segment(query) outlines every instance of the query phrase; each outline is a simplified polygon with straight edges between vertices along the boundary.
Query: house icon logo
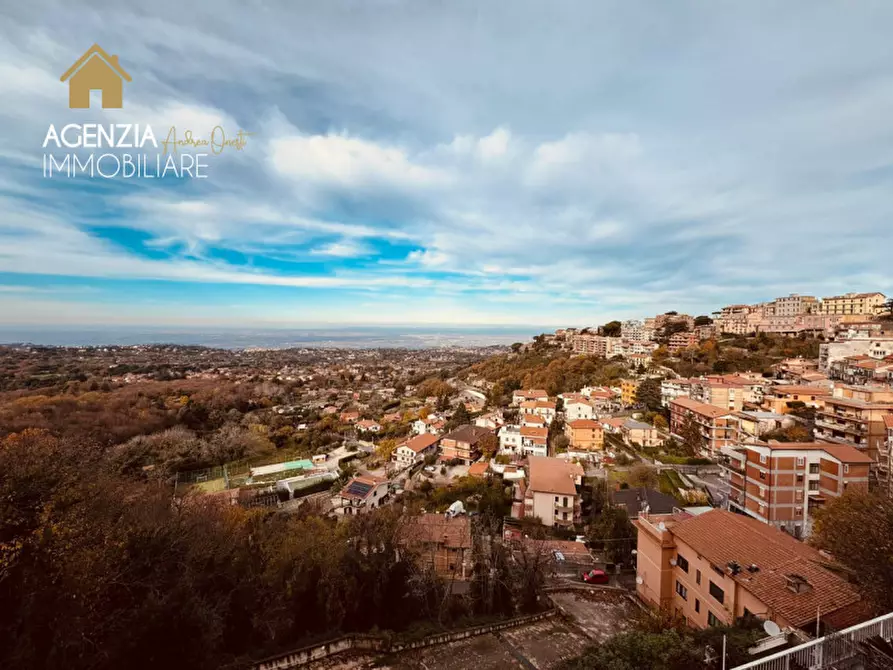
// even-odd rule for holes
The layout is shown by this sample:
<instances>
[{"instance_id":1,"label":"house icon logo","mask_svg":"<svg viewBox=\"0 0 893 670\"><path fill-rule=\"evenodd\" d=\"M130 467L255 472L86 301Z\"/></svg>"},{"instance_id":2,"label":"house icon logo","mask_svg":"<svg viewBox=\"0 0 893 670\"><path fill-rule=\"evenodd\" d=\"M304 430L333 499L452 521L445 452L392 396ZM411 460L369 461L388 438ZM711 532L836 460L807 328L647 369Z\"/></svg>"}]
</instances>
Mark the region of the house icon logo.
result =
<instances>
[{"instance_id":1,"label":"house icon logo","mask_svg":"<svg viewBox=\"0 0 893 670\"><path fill-rule=\"evenodd\" d=\"M86 109L90 107L90 90L100 90L102 94L102 109L121 109L123 102L123 81L132 82L131 76L120 66L117 55L110 55L97 44L93 44L61 77L61 82L69 82L69 108L74 109Z\"/></svg>"}]
</instances>

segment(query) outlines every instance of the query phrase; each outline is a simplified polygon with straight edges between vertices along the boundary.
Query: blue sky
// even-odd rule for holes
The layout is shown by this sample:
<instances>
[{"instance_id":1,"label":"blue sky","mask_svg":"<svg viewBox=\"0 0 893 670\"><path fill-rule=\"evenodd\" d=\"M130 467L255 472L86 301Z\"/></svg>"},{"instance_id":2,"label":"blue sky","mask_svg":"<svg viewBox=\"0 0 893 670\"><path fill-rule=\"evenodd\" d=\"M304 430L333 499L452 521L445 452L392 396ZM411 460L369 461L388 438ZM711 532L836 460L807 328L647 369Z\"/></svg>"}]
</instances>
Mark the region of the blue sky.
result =
<instances>
[{"instance_id":1,"label":"blue sky","mask_svg":"<svg viewBox=\"0 0 893 670\"><path fill-rule=\"evenodd\" d=\"M281 3L161 2L130 10L111 2L19 3L5 9L0 34L0 292L0 322L12 325L273 326L328 324L500 324L585 325L677 309L696 314L794 292L827 295L853 290L893 291L893 58L892 3L525 2L367 0ZM49 180L41 178L41 144L49 123L150 123L158 136L169 127L253 131L246 149L213 157L206 180ZM70 110L61 74L94 41L116 54L131 76L122 110Z\"/></svg>"}]
</instances>

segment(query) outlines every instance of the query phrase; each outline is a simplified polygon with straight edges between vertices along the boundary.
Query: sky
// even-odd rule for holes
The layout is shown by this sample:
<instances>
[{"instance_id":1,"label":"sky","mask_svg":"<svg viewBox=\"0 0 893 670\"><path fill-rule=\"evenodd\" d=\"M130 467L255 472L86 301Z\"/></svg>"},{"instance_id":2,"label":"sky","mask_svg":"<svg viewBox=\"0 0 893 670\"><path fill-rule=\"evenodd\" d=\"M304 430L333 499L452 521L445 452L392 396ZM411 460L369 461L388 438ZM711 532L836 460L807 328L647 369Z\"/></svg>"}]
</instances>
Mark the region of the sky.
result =
<instances>
[{"instance_id":1,"label":"sky","mask_svg":"<svg viewBox=\"0 0 893 670\"><path fill-rule=\"evenodd\" d=\"M0 325L281 326L325 324L590 325L673 310L703 315L730 303L763 301L794 292L821 296L853 291L893 291L893 3L592 1L373 0L153 2L128 8L110 1L4 3L0 31ZM149 123L160 140L171 126L206 136L214 126L252 133L243 149L209 157L208 179L47 179L42 174L43 141L50 123ZM117 57L133 80L125 85L123 110L71 110L62 74L94 42Z\"/></svg>"}]
</instances>

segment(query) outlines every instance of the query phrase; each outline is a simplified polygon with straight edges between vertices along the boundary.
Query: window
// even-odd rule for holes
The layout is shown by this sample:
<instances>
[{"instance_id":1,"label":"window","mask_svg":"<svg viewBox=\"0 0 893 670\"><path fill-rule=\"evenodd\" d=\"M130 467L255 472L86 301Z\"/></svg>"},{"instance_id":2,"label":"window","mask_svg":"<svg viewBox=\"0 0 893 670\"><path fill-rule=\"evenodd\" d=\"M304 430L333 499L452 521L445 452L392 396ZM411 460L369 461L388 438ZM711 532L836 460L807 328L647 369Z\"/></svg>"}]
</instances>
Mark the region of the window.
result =
<instances>
[{"instance_id":1,"label":"window","mask_svg":"<svg viewBox=\"0 0 893 670\"><path fill-rule=\"evenodd\" d=\"M722 603L724 602L724 590L715 584L714 582L710 581L709 586L709 592L711 596L719 602Z\"/></svg>"},{"instance_id":2,"label":"window","mask_svg":"<svg viewBox=\"0 0 893 670\"><path fill-rule=\"evenodd\" d=\"M713 626L721 626L722 623L712 612L708 611L708 625Z\"/></svg>"},{"instance_id":3,"label":"window","mask_svg":"<svg viewBox=\"0 0 893 670\"><path fill-rule=\"evenodd\" d=\"M766 464L768 459L767 455L765 454L760 454L760 463L762 464Z\"/></svg>"},{"instance_id":4,"label":"window","mask_svg":"<svg viewBox=\"0 0 893 670\"><path fill-rule=\"evenodd\" d=\"M819 474L819 464L810 464L809 467L809 473L812 474Z\"/></svg>"},{"instance_id":5,"label":"window","mask_svg":"<svg viewBox=\"0 0 893 670\"><path fill-rule=\"evenodd\" d=\"M695 610L696 612L700 612L700 603L699 599L696 599L695 602Z\"/></svg>"},{"instance_id":6,"label":"window","mask_svg":"<svg viewBox=\"0 0 893 670\"><path fill-rule=\"evenodd\" d=\"M680 569L687 573L689 572L689 564L686 558L682 556L677 554L677 564Z\"/></svg>"},{"instance_id":7,"label":"window","mask_svg":"<svg viewBox=\"0 0 893 670\"><path fill-rule=\"evenodd\" d=\"M565 512L563 514L563 520L565 520L565 522L568 518L568 514L569 513Z\"/></svg>"},{"instance_id":8,"label":"window","mask_svg":"<svg viewBox=\"0 0 893 670\"><path fill-rule=\"evenodd\" d=\"M843 468L844 474L849 473L849 466L848 464L844 464Z\"/></svg>"},{"instance_id":9,"label":"window","mask_svg":"<svg viewBox=\"0 0 893 670\"><path fill-rule=\"evenodd\" d=\"M803 498L803 491L798 489L795 493L795 498L797 502L802 502Z\"/></svg>"},{"instance_id":10,"label":"window","mask_svg":"<svg viewBox=\"0 0 893 670\"><path fill-rule=\"evenodd\" d=\"M811 491L817 491L819 488L819 482L817 481L810 481L808 484L808 489Z\"/></svg>"},{"instance_id":11,"label":"window","mask_svg":"<svg viewBox=\"0 0 893 670\"><path fill-rule=\"evenodd\" d=\"M568 504L568 499L567 497L563 497L563 506L565 506L565 508Z\"/></svg>"},{"instance_id":12,"label":"window","mask_svg":"<svg viewBox=\"0 0 893 670\"><path fill-rule=\"evenodd\" d=\"M558 503L559 501L559 497L557 496L555 496L555 503Z\"/></svg>"},{"instance_id":13,"label":"window","mask_svg":"<svg viewBox=\"0 0 893 670\"><path fill-rule=\"evenodd\" d=\"M767 476L766 472L762 471L759 472L759 477L761 480L765 480Z\"/></svg>"},{"instance_id":14,"label":"window","mask_svg":"<svg viewBox=\"0 0 893 670\"><path fill-rule=\"evenodd\" d=\"M803 474L799 474L799 472L796 476L796 482L801 485L804 480L804 478Z\"/></svg>"},{"instance_id":15,"label":"window","mask_svg":"<svg viewBox=\"0 0 893 670\"><path fill-rule=\"evenodd\" d=\"M797 457L797 459L796 463L798 467L803 467L805 463L805 458L801 456L802 457Z\"/></svg>"},{"instance_id":16,"label":"window","mask_svg":"<svg viewBox=\"0 0 893 670\"><path fill-rule=\"evenodd\" d=\"M698 568L698 570L696 570L696 582L699 586L701 583L701 572Z\"/></svg>"},{"instance_id":17,"label":"window","mask_svg":"<svg viewBox=\"0 0 893 670\"><path fill-rule=\"evenodd\" d=\"M676 585L675 589L677 594L684 600L687 600L687 588L678 581L676 581Z\"/></svg>"},{"instance_id":18,"label":"window","mask_svg":"<svg viewBox=\"0 0 893 670\"><path fill-rule=\"evenodd\" d=\"M760 487L759 492L759 494L761 498L765 498L765 495L766 491L765 487Z\"/></svg>"}]
</instances>

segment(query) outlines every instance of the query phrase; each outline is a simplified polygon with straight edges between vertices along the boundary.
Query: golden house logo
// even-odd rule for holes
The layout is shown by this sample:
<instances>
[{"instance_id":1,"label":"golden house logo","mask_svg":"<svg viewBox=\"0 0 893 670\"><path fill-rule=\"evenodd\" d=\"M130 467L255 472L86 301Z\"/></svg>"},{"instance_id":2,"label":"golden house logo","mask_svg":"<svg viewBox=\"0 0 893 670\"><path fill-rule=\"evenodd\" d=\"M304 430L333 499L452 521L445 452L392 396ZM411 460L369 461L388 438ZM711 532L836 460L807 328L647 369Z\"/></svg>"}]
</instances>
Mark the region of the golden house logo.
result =
<instances>
[{"instance_id":1,"label":"golden house logo","mask_svg":"<svg viewBox=\"0 0 893 670\"><path fill-rule=\"evenodd\" d=\"M69 108L74 109L86 109L90 107L90 91L99 89L102 93L102 109L121 109L123 104L123 81L132 82L131 76L121 67L117 55L110 55L97 44L93 44L62 76L60 80L69 84Z\"/></svg>"}]
</instances>

